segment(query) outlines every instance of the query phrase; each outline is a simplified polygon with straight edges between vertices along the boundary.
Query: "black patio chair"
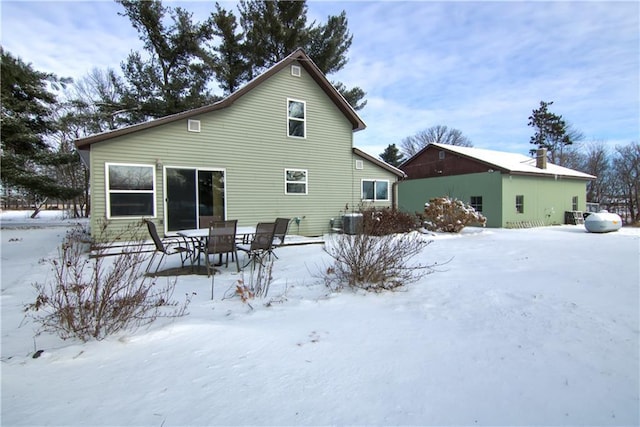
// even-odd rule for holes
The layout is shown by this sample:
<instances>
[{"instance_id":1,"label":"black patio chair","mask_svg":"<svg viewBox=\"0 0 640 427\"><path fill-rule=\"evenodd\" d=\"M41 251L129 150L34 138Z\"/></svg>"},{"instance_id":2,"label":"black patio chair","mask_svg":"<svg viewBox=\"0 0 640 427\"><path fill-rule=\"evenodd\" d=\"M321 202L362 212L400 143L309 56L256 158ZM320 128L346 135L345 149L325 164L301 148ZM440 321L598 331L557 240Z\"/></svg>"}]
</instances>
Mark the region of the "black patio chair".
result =
<instances>
[{"instance_id":1,"label":"black patio chair","mask_svg":"<svg viewBox=\"0 0 640 427\"><path fill-rule=\"evenodd\" d=\"M144 219L145 224L147 225L148 231L155 246L155 250L147 266L145 273L149 273L154 260L158 254L162 254L154 273L155 275L157 273L165 257L170 255L179 254L181 258L181 267L184 267L185 262L193 253L192 249L187 246L189 245L182 245L183 242L180 239L171 237L163 239L160 238L155 224L150 220Z\"/></svg>"},{"instance_id":2,"label":"black patio chair","mask_svg":"<svg viewBox=\"0 0 640 427\"><path fill-rule=\"evenodd\" d=\"M221 256L226 254L226 262L225 266L228 267L228 258L230 253L232 256L232 261L235 259L237 266L237 271L240 271L236 242L237 220L229 220L225 221L216 221L212 222L209 228L209 234L205 249L205 262L208 275L212 274L214 265L211 262L210 255L219 255L221 265Z\"/></svg>"},{"instance_id":3,"label":"black patio chair","mask_svg":"<svg viewBox=\"0 0 640 427\"><path fill-rule=\"evenodd\" d=\"M241 250L247 252L247 261L243 267L243 269L251 263L255 266L256 262L264 266L265 259L270 258L273 253L273 242L275 234L276 222L272 223L258 223L256 227L256 231L248 247L244 246L237 247Z\"/></svg>"},{"instance_id":4,"label":"black patio chair","mask_svg":"<svg viewBox=\"0 0 640 427\"><path fill-rule=\"evenodd\" d=\"M198 228L202 229L203 228L209 228L209 227L213 222L217 221L221 221L223 219L219 216L217 215L213 216L209 215L207 216L199 216L199 223Z\"/></svg>"},{"instance_id":5,"label":"black patio chair","mask_svg":"<svg viewBox=\"0 0 640 427\"><path fill-rule=\"evenodd\" d=\"M277 218L275 224L276 224L275 229L275 233L274 238L280 239L280 245L283 245L288 229L288 227L290 220L289 218Z\"/></svg>"}]
</instances>

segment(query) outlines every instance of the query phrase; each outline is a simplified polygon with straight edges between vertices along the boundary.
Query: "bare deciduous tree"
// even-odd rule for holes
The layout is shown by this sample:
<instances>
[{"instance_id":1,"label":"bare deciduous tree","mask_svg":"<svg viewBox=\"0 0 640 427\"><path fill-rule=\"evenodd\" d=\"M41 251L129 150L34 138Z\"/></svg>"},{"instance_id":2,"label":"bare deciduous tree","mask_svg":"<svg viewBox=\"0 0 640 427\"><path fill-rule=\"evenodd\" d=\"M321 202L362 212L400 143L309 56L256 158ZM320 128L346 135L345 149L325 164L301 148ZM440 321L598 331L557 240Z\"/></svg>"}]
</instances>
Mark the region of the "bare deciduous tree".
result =
<instances>
[{"instance_id":1,"label":"bare deciduous tree","mask_svg":"<svg viewBox=\"0 0 640 427\"><path fill-rule=\"evenodd\" d=\"M616 146L616 154L613 160L613 167L615 174L616 186L620 192L620 196L624 199L632 222L636 222L640 221L640 142L634 142L626 146Z\"/></svg>"},{"instance_id":2,"label":"bare deciduous tree","mask_svg":"<svg viewBox=\"0 0 640 427\"><path fill-rule=\"evenodd\" d=\"M459 130L442 125L436 125L417 133L416 135L404 138L400 144L401 151L405 158L409 158L431 143L438 143L443 144L469 147L473 146L472 142Z\"/></svg>"},{"instance_id":3,"label":"bare deciduous tree","mask_svg":"<svg viewBox=\"0 0 640 427\"><path fill-rule=\"evenodd\" d=\"M587 201L592 202L601 203L605 202L607 194L611 194L611 177L612 173L610 160L611 156L608 148L602 140L585 145L584 158L581 170L586 173L596 176L596 180L592 181L587 184Z\"/></svg>"}]
</instances>

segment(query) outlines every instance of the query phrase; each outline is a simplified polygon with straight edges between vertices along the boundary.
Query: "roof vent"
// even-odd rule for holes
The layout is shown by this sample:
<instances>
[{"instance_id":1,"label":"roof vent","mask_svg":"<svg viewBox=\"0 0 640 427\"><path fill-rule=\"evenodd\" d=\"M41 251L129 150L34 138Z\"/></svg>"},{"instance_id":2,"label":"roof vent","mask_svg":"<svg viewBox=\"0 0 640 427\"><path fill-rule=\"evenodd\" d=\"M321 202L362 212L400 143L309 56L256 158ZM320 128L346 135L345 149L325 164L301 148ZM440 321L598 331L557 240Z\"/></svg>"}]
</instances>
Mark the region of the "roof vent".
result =
<instances>
[{"instance_id":1,"label":"roof vent","mask_svg":"<svg viewBox=\"0 0 640 427\"><path fill-rule=\"evenodd\" d=\"M360 170L364 169L364 165L362 160L356 160L355 163L355 169Z\"/></svg>"},{"instance_id":2,"label":"roof vent","mask_svg":"<svg viewBox=\"0 0 640 427\"><path fill-rule=\"evenodd\" d=\"M200 120L188 120L188 131L191 132L200 132L201 130L201 125Z\"/></svg>"},{"instance_id":3,"label":"roof vent","mask_svg":"<svg viewBox=\"0 0 640 427\"><path fill-rule=\"evenodd\" d=\"M292 65L291 68L291 75L295 77L300 77L301 75L301 67L297 65Z\"/></svg>"}]
</instances>

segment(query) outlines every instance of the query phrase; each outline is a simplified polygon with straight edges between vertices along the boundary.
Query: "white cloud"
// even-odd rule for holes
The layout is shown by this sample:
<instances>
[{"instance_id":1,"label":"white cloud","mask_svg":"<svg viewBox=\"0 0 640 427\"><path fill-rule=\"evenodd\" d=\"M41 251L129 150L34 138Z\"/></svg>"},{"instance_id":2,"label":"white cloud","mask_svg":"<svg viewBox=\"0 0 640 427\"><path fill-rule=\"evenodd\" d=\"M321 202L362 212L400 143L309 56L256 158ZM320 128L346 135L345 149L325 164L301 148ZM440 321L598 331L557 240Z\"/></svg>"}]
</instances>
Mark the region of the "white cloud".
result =
<instances>
[{"instance_id":1,"label":"white cloud","mask_svg":"<svg viewBox=\"0 0 640 427\"><path fill-rule=\"evenodd\" d=\"M376 156L387 146L430 126L440 124L459 129L479 147L527 152L532 131L527 125L527 118L541 100L555 101L552 111L561 114L589 139L628 141L640 139L639 38L640 5L636 2L349 2L309 1L309 21L325 22L327 16L346 10L353 41L346 68L328 78L366 90L368 103L361 114L369 128L354 136L355 144ZM127 18L117 15L122 7L114 2L2 2L2 46L40 70L78 78L94 67L118 69L130 50L141 50L141 43ZM214 9L214 2L171 2L193 12L196 20L203 21ZM235 12L237 2L222 2L223 7Z\"/></svg>"}]
</instances>

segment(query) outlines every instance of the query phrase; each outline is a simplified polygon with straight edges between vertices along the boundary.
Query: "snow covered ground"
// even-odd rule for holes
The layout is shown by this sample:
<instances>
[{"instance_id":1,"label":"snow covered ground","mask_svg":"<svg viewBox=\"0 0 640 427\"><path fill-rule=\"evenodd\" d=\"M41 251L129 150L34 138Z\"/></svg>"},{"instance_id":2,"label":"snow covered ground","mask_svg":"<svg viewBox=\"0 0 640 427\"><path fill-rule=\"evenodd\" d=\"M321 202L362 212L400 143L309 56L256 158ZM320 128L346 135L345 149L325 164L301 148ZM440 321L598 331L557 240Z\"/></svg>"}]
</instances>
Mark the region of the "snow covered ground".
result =
<instances>
[{"instance_id":1,"label":"snow covered ground","mask_svg":"<svg viewBox=\"0 0 640 427\"><path fill-rule=\"evenodd\" d=\"M318 276L329 261L320 244L278 248L268 306L254 300L252 310L236 298L222 300L223 294L242 277L231 266L216 277L216 299L210 301L210 280L203 276L179 276L176 295L191 294L190 315L173 321L160 321L146 329L100 342L78 343L43 334L34 339L34 325L24 319L23 305L34 301L32 284L52 277L46 258L54 257L66 229L43 212L36 228L23 228L31 221L4 213L0 217L2 224L2 342L1 355L2 395L2 425L155 426L255 425L640 425L640 309L640 229L626 228L612 234L589 234L580 226L559 226L524 230L466 229L460 236L437 235L421 256L426 263L452 261L405 290L393 293L329 292ZM35 349L45 350L38 359L31 358Z\"/></svg>"}]
</instances>

